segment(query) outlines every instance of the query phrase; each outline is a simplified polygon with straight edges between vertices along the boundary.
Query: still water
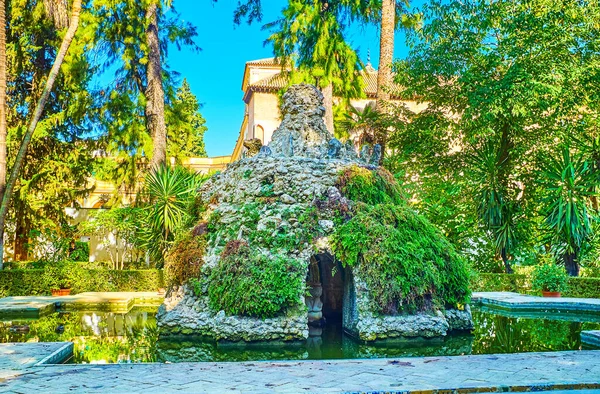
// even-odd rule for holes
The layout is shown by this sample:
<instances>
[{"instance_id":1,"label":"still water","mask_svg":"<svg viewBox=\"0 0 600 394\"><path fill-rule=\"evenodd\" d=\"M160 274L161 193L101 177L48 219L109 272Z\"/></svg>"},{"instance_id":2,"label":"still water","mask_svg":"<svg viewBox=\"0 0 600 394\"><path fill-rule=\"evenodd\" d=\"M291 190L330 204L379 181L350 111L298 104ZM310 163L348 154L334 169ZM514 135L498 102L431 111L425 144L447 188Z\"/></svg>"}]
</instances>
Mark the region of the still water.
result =
<instances>
[{"instance_id":1,"label":"still water","mask_svg":"<svg viewBox=\"0 0 600 394\"><path fill-rule=\"evenodd\" d=\"M341 326L334 324L327 326L319 336L311 336L306 343L261 345L256 344L244 346L212 343L192 338L159 338L155 317L155 308L137 308L126 314L95 312L56 313L36 320L0 321L0 342L57 341L73 341L75 345L73 363L162 362L207 361L291 360L312 359L337 359L478 354L571 350L586 348L579 338L581 330L600 330L599 316L553 315L550 319L528 316L517 316L484 310L474 309L473 314L475 329L470 333L458 333L450 335L443 339L425 340L404 340L373 345L358 343L342 333Z\"/></svg>"}]
</instances>

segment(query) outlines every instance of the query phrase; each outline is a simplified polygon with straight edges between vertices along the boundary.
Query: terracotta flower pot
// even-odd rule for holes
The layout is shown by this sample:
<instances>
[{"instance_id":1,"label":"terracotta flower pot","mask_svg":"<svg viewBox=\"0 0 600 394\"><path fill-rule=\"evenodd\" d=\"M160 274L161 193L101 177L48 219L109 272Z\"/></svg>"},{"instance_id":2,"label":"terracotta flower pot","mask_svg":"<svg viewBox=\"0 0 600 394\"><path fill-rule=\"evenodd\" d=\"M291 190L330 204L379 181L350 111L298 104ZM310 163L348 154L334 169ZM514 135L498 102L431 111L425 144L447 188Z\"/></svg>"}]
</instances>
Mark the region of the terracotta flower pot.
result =
<instances>
[{"instance_id":1,"label":"terracotta flower pot","mask_svg":"<svg viewBox=\"0 0 600 394\"><path fill-rule=\"evenodd\" d=\"M560 292L542 291L542 296L545 297L555 297L553 298L561 297L561 293Z\"/></svg>"},{"instance_id":2,"label":"terracotta flower pot","mask_svg":"<svg viewBox=\"0 0 600 394\"><path fill-rule=\"evenodd\" d=\"M70 295L71 290L70 288L68 289L55 289L51 290L52 296L66 296Z\"/></svg>"}]
</instances>

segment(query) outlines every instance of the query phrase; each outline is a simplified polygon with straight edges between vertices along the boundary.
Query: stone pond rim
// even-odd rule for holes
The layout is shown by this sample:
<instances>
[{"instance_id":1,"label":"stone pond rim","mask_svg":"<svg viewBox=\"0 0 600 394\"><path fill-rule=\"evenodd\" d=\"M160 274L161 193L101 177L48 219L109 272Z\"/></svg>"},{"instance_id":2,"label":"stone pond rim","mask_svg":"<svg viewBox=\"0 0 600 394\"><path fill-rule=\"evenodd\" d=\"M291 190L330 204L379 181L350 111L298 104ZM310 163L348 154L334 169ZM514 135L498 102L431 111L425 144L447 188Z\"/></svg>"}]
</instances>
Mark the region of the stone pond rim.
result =
<instances>
[{"instance_id":1,"label":"stone pond rim","mask_svg":"<svg viewBox=\"0 0 600 394\"><path fill-rule=\"evenodd\" d=\"M382 171L378 167L380 149L364 147L359 155L351 143L342 144L327 130L323 121L323 96L314 86L303 84L291 86L283 96L282 122L269 145L254 149L254 156L244 158L229 165L226 170L207 181L198 192L198 200L202 206L198 229L188 237L203 237L206 246L201 256L187 256L182 261L167 261L167 267L201 260L201 266L188 282L173 284L157 314L157 322L161 335L195 335L218 341L287 341L309 339L309 325L318 327L329 319L341 319L345 331L361 341L414 337L429 338L443 336L451 330L467 330L472 328L472 318L468 304L461 310L431 305L415 313L383 313L374 306L374 289L368 287L372 280L358 264L341 264L334 256L331 240L335 235L341 211L350 219L356 207L369 205L348 198L340 184L340 174L355 171L375 177ZM247 266L250 259L261 267L265 264L296 262L280 272L289 272L289 282L268 283L271 279ZM275 313L269 308L268 317L253 315L252 310L257 305L264 307L281 306ZM460 297L468 297L468 277L459 277ZM230 262L237 250L245 250L247 258L239 260L239 268ZM423 299L448 290L435 287L432 280ZM431 225L411 210L405 210L417 225ZM436 261L444 260L435 253L447 253L426 245L426 251ZM292 300L280 302L291 283L294 287ZM432 262L426 262L434 273L440 276L446 273ZM237 297L239 306L222 300ZM278 291L278 299L269 299L272 293ZM387 191L375 190L384 196ZM442 244L451 247L444 238ZM400 264L391 259L388 264Z\"/></svg>"}]
</instances>

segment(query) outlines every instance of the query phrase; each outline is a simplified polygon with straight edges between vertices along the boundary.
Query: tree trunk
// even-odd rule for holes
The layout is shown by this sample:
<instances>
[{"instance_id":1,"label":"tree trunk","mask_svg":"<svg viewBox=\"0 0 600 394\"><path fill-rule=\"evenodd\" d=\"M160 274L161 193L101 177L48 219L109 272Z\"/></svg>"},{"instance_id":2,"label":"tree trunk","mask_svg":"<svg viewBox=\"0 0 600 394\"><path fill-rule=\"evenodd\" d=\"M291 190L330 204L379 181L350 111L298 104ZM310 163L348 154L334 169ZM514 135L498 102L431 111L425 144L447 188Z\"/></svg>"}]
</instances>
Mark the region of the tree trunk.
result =
<instances>
[{"instance_id":1,"label":"tree trunk","mask_svg":"<svg viewBox=\"0 0 600 394\"><path fill-rule=\"evenodd\" d=\"M47 79L45 87L33 113L31 120L20 146L3 195L0 206L0 232L4 232L7 211L12 194L15 185L23 164L27 149L37 125L40 119L46 103L51 92L55 81L59 73L61 66L77 31L78 27L82 0L73 0L70 23L69 27L63 39L55 60ZM0 243L0 261L3 261L3 245Z\"/></svg>"},{"instance_id":2,"label":"tree trunk","mask_svg":"<svg viewBox=\"0 0 600 394\"><path fill-rule=\"evenodd\" d=\"M579 266L575 256L578 255L574 252L575 253L566 253L563 257L565 265L565 268L569 276L577 277L579 274Z\"/></svg>"},{"instance_id":3,"label":"tree trunk","mask_svg":"<svg viewBox=\"0 0 600 394\"><path fill-rule=\"evenodd\" d=\"M325 123L328 130L333 134L334 132L334 126L333 103L333 86L330 82L326 87L321 90L324 97L325 117Z\"/></svg>"},{"instance_id":4,"label":"tree trunk","mask_svg":"<svg viewBox=\"0 0 600 394\"><path fill-rule=\"evenodd\" d=\"M148 49L147 78L147 87L145 92L146 100L146 107L145 112L147 129L153 141L153 154L151 162L151 168L155 168L159 165L166 162L166 130L164 108L164 93L162 77L162 68L159 37L158 30L158 5L154 2L148 6L145 17L147 25L146 36L146 41Z\"/></svg>"},{"instance_id":5,"label":"tree trunk","mask_svg":"<svg viewBox=\"0 0 600 394\"><path fill-rule=\"evenodd\" d=\"M24 203L20 202L18 207L15 207L15 222L16 220L15 234L13 247L14 253L14 261L24 261L28 260L29 254L29 233L31 229L31 223L25 211L25 207Z\"/></svg>"},{"instance_id":6,"label":"tree trunk","mask_svg":"<svg viewBox=\"0 0 600 394\"><path fill-rule=\"evenodd\" d=\"M393 83L392 68L394 45L395 19L395 12L396 0L382 0L382 9L380 35L380 48L379 67L377 79L377 85L376 108L378 112L383 113L387 112L386 105L390 98L389 90ZM387 139L387 130L382 129L378 131L377 141L382 147L382 157L384 156Z\"/></svg>"},{"instance_id":7,"label":"tree trunk","mask_svg":"<svg viewBox=\"0 0 600 394\"><path fill-rule=\"evenodd\" d=\"M0 0L0 202L4 193L6 182L6 160L7 154L6 141L7 133L6 110L6 99L7 95L6 88L7 81L6 70L7 65L6 62L6 4L5 0ZM4 241L4 230L3 226L0 230L0 245L2 245ZM3 270L3 259L0 257L0 270Z\"/></svg>"},{"instance_id":8,"label":"tree trunk","mask_svg":"<svg viewBox=\"0 0 600 394\"><path fill-rule=\"evenodd\" d=\"M505 273L510 274L514 273L507 255L506 248L502 248L501 251L501 256L505 269Z\"/></svg>"}]
</instances>

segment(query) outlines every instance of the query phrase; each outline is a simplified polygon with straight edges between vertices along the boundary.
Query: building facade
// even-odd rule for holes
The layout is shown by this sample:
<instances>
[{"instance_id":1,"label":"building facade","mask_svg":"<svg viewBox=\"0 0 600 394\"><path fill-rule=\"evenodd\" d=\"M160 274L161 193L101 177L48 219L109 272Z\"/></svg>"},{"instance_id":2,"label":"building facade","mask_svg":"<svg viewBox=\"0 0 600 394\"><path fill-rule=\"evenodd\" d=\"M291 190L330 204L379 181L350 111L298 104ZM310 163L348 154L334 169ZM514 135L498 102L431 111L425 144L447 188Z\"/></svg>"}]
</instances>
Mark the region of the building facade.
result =
<instances>
[{"instance_id":1,"label":"building facade","mask_svg":"<svg viewBox=\"0 0 600 394\"><path fill-rule=\"evenodd\" d=\"M244 150L243 141L258 138L265 146L270 142L274 132L281 122L281 115L279 111L279 100L278 93L287 86L286 74L288 70L284 68L273 58L266 58L247 62L245 66L242 83L243 99L245 106L245 111L237 142L231 157L231 161L236 161L243 156ZM368 63L361 72L364 83L364 98L350 100L350 104L357 109L362 111L366 106L375 104L377 89L377 78L378 72ZM401 100L399 96L391 94L390 103L403 104L413 112L420 112L427 106L414 101ZM334 102L339 102L339 98L334 98Z\"/></svg>"}]
</instances>

